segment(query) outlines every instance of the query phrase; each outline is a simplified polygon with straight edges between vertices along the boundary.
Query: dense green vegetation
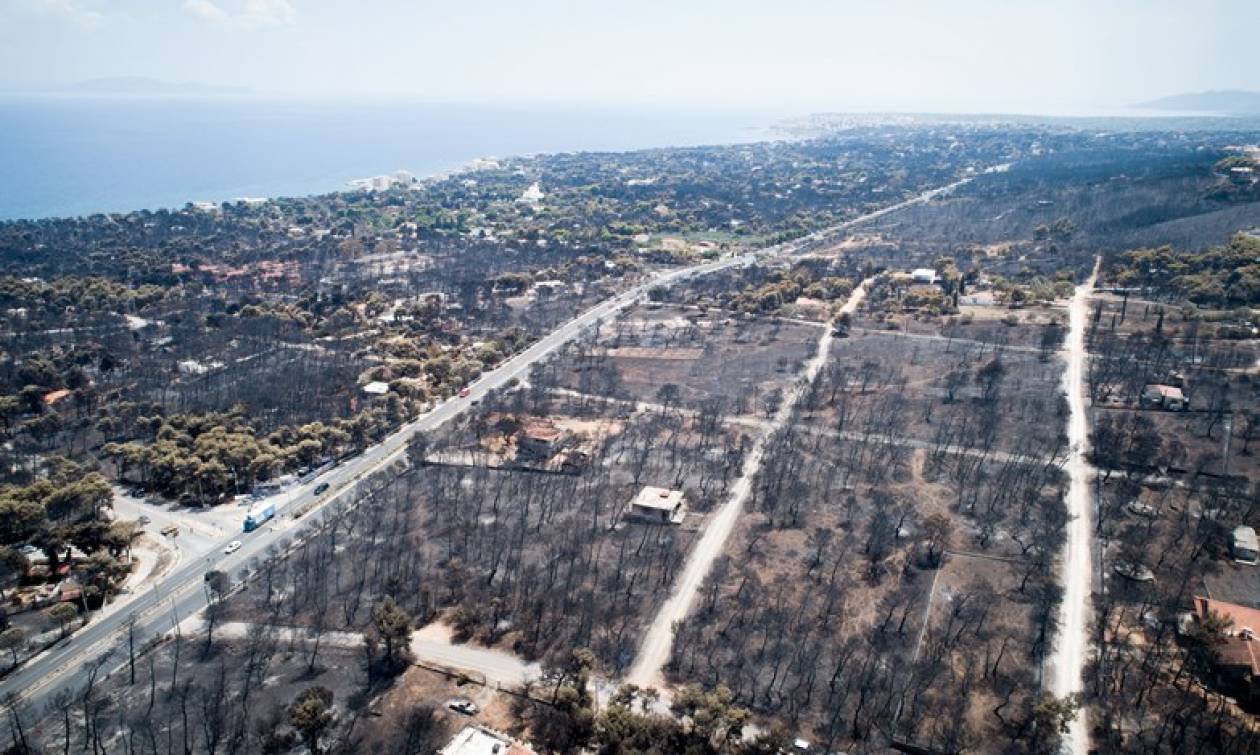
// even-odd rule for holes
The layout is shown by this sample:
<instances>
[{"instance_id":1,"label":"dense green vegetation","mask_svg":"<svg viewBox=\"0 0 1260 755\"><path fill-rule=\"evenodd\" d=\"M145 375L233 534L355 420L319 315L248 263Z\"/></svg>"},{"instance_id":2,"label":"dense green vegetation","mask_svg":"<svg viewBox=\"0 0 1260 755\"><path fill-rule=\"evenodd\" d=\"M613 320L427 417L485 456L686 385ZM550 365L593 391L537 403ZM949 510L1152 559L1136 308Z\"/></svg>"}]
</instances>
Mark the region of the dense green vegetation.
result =
<instances>
[{"instance_id":1,"label":"dense green vegetation","mask_svg":"<svg viewBox=\"0 0 1260 755\"><path fill-rule=\"evenodd\" d=\"M1141 249L1126 253L1114 276L1116 285L1160 290L1168 295L1185 298L1200 305L1224 308L1260 306L1260 238L1239 233L1229 243L1198 252L1183 251L1166 246L1155 249Z\"/></svg>"},{"instance_id":2,"label":"dense green vegetation","mask_svg":"<svg viewBox=\"0 0 1260 755\"><path fill-rule=\"evenodd\" d=\"M120 481L134 477L142 484L172 498L200 505L214 504L226 496L249 491L255 483L270 479L278 472L312 467L321 461L363 449L382 438L402 417L402 401L395 400L347 419L282 428L260 439L249 423L246 408L240 405L225 413L163 417L138 417L134 425L141 436L131 441L105 443L100 452L114 462Z\"/></svg>"}]
</instances>

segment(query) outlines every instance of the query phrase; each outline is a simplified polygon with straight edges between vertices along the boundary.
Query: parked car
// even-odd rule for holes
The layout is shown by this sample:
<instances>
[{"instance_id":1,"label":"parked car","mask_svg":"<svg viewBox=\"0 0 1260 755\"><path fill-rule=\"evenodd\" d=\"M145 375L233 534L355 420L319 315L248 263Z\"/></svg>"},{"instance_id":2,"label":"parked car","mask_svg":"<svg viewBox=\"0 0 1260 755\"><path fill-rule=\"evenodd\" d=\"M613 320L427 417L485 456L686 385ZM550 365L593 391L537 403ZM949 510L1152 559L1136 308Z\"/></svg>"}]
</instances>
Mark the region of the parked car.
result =
<instances>
[{"instance_id":1,"label":"parked car","mask_svg":"<svg viewBox=\"0 0 1260 755\"><path fill-rule=\"evenodd\" d=\"M1154 573L1147 567L1139 563L1124 561L1120 561L1113 567L1113 571L1120 576L1133 581L1140 582L1153 582L1155 578Z\"/></svg>"},{"instance_id":2,"label":"parked car","mask_svg":"<svg viewBox=\"0 0 1260 755\"><path fill-rule=\"evenodd\" d=\"M459 396L462 398L466 398L470 395L471 391L470 387L463 387L459 392Z\"/></svg>"},{"instance_id":3,"label":"parked car","mask_svg":"<svg viewBox=\"0 0 1260 755\"><path fill-rule=\"evenodd\" d=\"M459 713L470 716L476 715L479 711L478 706L470 700L462 698L448 700L447 707L452 710Z\"/></svg>"}]
</instances>

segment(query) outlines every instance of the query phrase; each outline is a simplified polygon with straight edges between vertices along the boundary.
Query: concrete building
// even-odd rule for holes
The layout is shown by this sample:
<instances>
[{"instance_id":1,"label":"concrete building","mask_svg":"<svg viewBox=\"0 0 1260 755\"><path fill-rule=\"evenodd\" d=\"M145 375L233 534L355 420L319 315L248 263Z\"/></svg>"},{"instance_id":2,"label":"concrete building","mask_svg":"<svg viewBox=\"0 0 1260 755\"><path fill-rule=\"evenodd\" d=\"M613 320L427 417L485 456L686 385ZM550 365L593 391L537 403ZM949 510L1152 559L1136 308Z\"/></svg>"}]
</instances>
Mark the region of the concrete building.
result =
<instances>
[{"instance_id":1,"label":"concrete building","mask_svg":"<svg viewBox=\"0 0 1260 755\"><path fill-rule=\"evenodd\" d=\"M1260 560L1260 542L1254 529L1248 526L1240 526L1233 529L1232 536L1231 549L1234 559L1242 563L1255 564Z\"/></svg>"},{"instance_id":2,"label":"concrete building","mask_svg":"<svg viewBox=\"0 0 1260 755\"><path fill-rule=\"evenodd\" d=\"M518 438L518 454L522 459L543 460L550 459L559 449L565 433L553 421L546 419L531 419L521 428Z\"/></svg>"},{"instance_id":3,"label":"concrete building","mask_svg":"<svg viewBox=\"0 0 1260 755\"><path fill-rule=\"evenodd\" d=\"M646 486L640 492L631 505L631 515L653 522L673 524L680 524L686 516L686 505L682 491Z\"/></svg>"},{"instance_id":4,"label":"concrete building","mask_svg":"<svg viewBox=\"0 0 1260 755\"><path fill-rule=\"evenodd\" d=\"M503 734L487 727L476 725L469 725L460 730L437 755L536 755L535 751Z\"/></svg>"},{"instance_id":5,"label":"concrete building","mask_svg":"<svg viewBox=\"0 0 1260 755\"><path fill-rule=\"evenodd\" d=\"M567 287L566 282L558 280L546 280L534 283L533 288L536 297L541 298L552 298L556 296Z\"/></svg>"},{"instance_id":6,"label":"concrete building","mask_svg":"<svg viewBox=\"0 0 1260 755\"><path fill-rule=\"evenodd\" d=\"M1228 625L1222 632L1221 643L1215 647L1213 663L1218 683L1234 691L1244 701L1253 701L1260 698L1260 642L1257 638L1257 633L1260 629L1260 610L1195 595L1194 601L1195 613L1201 625L1211 614L1224 620Z\"/></svg>"},{"instance_id":7,"label":"concrete building","mask_svg":"<svg viewBox=\"0 0 1260 755\"><path fill-rule=\"evenodd\" d=\"M937 280L937 276L935 270L927 268L920 268L912 271L911 276L914 283L921 284L934 284Z\"/></svg>"},{"instance_id":8,"label":"concrete building","mask_svg":"<svg viewBox=\"0 0 1260 755\"><path fill-rule=\"evenodd\" d=\"M375 396L383 396L389 392L389 387L388 383L377 381L366 383L361 389L363 393Z\"/></svg>"},{"instance_id":9,"label":"concrete building","mask_svg":"<svg viewBox=\"0 0 1260 755\"><path fill-rule=\"evenodd\" d=\"M1173 411L1179 411L1188 407L1188 402L1181 388L1175 386L1158 384L1145 385L1141 394L1141 404L1159 407Z\"/></svg>"},{"instance_id":10,"label":"concrete building","mask_svg":"<svg viewBox=\"0 0 1260 755\"><path fill-rule=\"evenodd\" d=\"M71 391L67 389L59 389L46 393L43 397L43 403L47 406L53 406L71 395Z\"/></svg>"},{"instance_id":11,"label":"concrete building","mask_svg":"<svg viewBox=\"0 0 1260 755\"><path fill-rule=\"evenodd\" d=\"M213 361L203 362L196 360L184 360L177 363L177 370L181 375L190 376L199 376L224 367L223 363L219 361Z\"/></svg>"}]
</instances>

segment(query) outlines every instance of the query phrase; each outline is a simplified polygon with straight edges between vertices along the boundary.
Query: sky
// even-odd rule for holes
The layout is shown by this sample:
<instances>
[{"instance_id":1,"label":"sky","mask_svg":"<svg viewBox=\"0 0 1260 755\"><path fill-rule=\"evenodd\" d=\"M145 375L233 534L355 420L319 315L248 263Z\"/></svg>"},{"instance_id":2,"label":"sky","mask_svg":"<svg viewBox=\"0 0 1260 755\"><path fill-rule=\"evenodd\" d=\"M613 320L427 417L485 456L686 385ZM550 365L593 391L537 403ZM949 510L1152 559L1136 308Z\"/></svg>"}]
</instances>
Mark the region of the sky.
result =
<instances>
[{"instance_id":1,"label":"sky","mask_svg":"<svg viewBox=\"0 0 1260 755\"><path fill-rule=\"evenodd\" d=\"M799 111L882 111L1077 114L1107 112L1168 94L1220 89L1260 89L1260 67L1254 60L1254 30L1260 28L1258 0L440 0L0 0L0 90L44 90L98 77L131 76L248 88L259 96L403 98L443 102L519 102L763 108Z\"/></svg>"}]
</instances>

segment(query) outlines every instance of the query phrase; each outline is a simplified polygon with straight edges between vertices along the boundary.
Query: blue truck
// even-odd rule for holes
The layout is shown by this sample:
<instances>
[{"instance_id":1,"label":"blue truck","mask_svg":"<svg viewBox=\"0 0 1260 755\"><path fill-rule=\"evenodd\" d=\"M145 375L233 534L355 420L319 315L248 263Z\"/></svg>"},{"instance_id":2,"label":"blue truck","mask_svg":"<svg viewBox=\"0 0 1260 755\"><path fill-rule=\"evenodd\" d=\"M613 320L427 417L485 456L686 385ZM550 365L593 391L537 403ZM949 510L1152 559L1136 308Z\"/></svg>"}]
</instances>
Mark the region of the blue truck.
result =
<instances>
[{"instance_id":1,"label":"blue truck","mask_svg":"<svg viewBox=\"0 0 1260 755\"><path fill-rule=\"evenodd\" d=\"M271 503L259 504L251 508L247 514L244 521L244 532L250 532L256 529L275 516L275 502L269 502Z\"/></svg>"}]
</instances>

